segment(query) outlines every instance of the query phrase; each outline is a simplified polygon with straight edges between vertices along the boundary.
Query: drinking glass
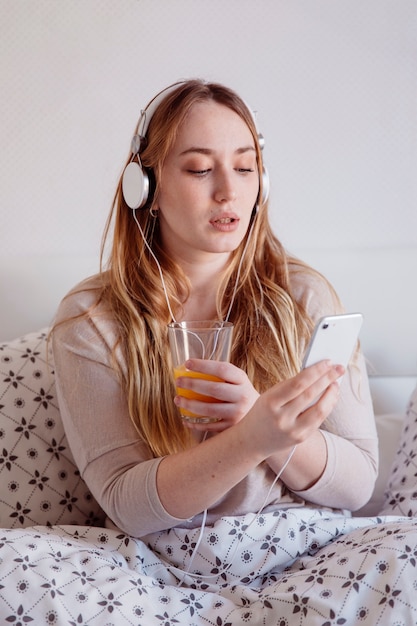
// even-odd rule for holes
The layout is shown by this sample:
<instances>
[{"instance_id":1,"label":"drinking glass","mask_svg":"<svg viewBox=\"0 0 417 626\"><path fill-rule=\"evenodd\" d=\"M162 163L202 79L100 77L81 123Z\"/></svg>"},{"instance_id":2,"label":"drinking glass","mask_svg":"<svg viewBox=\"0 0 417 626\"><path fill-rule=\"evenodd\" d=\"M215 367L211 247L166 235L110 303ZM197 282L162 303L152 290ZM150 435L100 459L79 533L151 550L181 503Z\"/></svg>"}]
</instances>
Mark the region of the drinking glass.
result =
<instances>
[{"instance_id":1,"label":"drinking glass","mask_svg":"<svg viewBox=\"0 0 417 626\"><path fill-rule=\"evenodd\" d=\"M209 359L221 361L230 361L233 327L232 322L214 321L184 321L182 322L174 322L168 325L168 333L174 370L174 379L185 376L213 381L221 381L222 379L218 377L186 369L185 362L190 358ZM185 420L194 423L207 423L218 420L202 415L197 415L185 409L180 408L181 417ZM209 403L218 401L208 396L197 393L191 390L177 387L177 395Z\"/></svg>"}]
</instances>

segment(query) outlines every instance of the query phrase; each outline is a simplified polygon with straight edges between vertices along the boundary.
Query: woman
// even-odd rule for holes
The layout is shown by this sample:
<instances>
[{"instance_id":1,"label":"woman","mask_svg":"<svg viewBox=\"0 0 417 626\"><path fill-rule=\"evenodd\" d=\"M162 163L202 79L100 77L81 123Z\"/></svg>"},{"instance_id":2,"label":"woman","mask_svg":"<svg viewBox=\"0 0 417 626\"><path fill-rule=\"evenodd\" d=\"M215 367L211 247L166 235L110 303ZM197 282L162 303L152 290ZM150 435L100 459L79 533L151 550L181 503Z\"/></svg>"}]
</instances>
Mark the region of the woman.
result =
<instances>
[{"instance_id":1,"label":"woman","mask_svg":"<svg viewBox=\"0 0 417 626\"><path fill-rule=\"evenodd\" d=\"M340 365L322 362L300 371L304 352L316 320L342 308L330 284L310 267L288 256L269 226L267 212L267 175L262 162L261 141L250 110L236 94L223 86L192 80L165 89L142 113L106 230L105 244L113 235L107 267L75 288L62 302L52 334L58 400L67 436L78 469L109 518L107 529L85 526L41 527L7 530L1 540L3 578L16 595L0 593L5 620L17 622L86 624L243 625L367 624L416 624L417 550L415 513L415 410L410 405L385 505L386 517L356 518L347 513L368 501L376 476L377 442L364 360L358 350L339 387L336 381L344 372ZM175 394L166 326L173 320L229 320L235 324L231 363L190 359L188 369L220 377L220 382L183 377L178 386L215 397L216 402L205 405L204 414L217 420L205 425L181 420L179 408L201 414L202 402ZM35 601L26 592L37 589Z\"/></svg>"},{"instance_id":2,"label":"woman","mask_svg":"<svg viewBox=\"0 0 417 626\"><path fill-rule=\"evenodd\" d=\"M52 338L60 407L69 443L83 478L114 525L135 538L175 527L195 528L228 515L305 506L339 510L360 508L370 497L376 476L377 446L373 415L363 357L358 353L339 387L337 380L344 372L340 365L323 361L300 372L301 360L316 320L342 309L328 281L301 262L289 257L270 229L267 211L267 176L263 166L260 138L251 112L241 98L224 86L191 79L169 87L142 112L125 176L120 181L106 231L106 241L114 229L108 267L73 290L61 304ZM227 319L235 324L231 363L191 359L187 368L220 377L224 383L183 377L176 384L216 398L205 413L218 420L209 424L191 424L180 420L178 406L199 413L201 403L175 394L167 338L169 321ZM142 186L138 198L130 196L130 170Z\"/></svg>"}]
</instances>

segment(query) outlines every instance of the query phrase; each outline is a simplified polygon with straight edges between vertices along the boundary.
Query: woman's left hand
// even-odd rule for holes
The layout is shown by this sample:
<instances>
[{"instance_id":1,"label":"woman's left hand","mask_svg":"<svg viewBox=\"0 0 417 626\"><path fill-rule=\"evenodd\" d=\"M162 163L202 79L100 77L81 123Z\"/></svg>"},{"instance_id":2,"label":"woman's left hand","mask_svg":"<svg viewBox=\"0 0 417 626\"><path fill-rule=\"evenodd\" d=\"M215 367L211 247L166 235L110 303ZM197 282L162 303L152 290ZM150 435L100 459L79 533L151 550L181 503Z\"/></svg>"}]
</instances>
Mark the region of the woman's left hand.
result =
<instances>
[{"instance_id":1,"label":"woman's left hand","mask_svg":"<svg viewBox=\"0 0 417 626\"><path fill-rule=\"evenodd\" d=\"M177 406L198 415L202 415L219 421L204 423L191 423L184 420L185 426L197 430L204 431L219 432L226 429L240 421L250 409L258 398L259 394L255 389L244 371L229 362L217 361L205 359L190 359L185 364L187 369L221 379L219 382L196 377L182 376L176 380L176 386L215 399L209 403L177 395L174 400Z\"/></svg>"}]
</instances>

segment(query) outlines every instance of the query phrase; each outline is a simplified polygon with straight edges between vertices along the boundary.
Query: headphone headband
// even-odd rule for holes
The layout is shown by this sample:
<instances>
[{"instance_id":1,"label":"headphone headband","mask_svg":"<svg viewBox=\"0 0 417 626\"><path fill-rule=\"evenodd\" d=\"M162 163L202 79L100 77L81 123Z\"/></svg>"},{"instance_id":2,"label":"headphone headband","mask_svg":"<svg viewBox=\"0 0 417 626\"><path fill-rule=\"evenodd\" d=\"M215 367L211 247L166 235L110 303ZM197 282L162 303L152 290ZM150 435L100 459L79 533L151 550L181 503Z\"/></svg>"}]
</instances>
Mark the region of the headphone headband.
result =
<instances>
[{"instance_id":1,"label":"headphone headband","mask_svg":"<svg viewBox=\"0 0 417 626\"><path fill-rule=\"evenodd\" d=\"M155 112L163 100L180 85L186 81L179 81L169 86L157 93L147 105L146 108L141 110L141 116L138 123L138 130L132 139L131 146L132 155L135 155L139 153L141 145L146 138L146 136L150 122Z\"/></svg>"}]
</instances>

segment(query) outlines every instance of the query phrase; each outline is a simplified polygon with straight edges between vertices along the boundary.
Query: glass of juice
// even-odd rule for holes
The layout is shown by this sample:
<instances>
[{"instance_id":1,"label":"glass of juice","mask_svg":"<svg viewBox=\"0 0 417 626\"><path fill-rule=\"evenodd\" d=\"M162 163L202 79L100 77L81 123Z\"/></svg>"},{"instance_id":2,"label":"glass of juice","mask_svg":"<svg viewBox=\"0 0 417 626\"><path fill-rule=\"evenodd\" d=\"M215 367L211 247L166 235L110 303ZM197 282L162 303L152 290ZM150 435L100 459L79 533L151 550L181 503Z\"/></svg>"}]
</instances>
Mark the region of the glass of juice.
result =
<instances>
[{"instance_id":1,"label":"glass of juice","mask_svg":"<svg viewBox=\"0 0 417 626\"><path fill-rule=\"evenodd\" d=\"M168 325L168 333L174 370L174 378L185 376L214 381L221 381L221 378L185 369L185 363L189 358L208 359L220 361L229 361L232 341L233 326L232 322L214 321L186 321L182 322L174 322ZM177 387L177 395L209 403L216 402L216 399L195 392L190 390ZM198 415L181 408L180 412L183 419L194 423L207 423L211 421L217 421L203 415Z\"/></svg>"}]
</instances>

